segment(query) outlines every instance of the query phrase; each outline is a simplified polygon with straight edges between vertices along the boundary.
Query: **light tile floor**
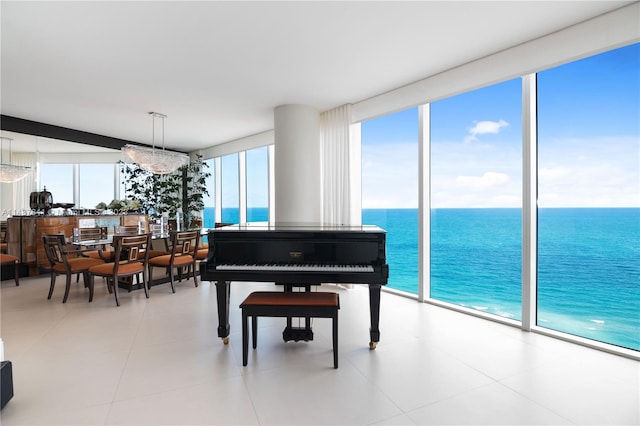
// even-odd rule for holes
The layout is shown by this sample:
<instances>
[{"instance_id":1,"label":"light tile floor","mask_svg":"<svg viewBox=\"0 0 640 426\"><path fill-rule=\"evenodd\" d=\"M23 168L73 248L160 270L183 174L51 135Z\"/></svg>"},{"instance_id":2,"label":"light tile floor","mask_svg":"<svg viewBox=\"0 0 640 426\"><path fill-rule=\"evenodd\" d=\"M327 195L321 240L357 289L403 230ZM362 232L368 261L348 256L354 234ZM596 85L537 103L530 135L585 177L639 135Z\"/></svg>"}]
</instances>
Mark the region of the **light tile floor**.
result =
<instances>
[{"instance_id":1,"label":"light tile floor","mask_svg":"<svg viewBox=\"0 0 640 426\"><path fill-rule=\"evenodd\" d=\"M383 292L381 306L381 340L374 352L368 349L368 293L363 286L348 290L323 285L322 290L339 291L341 298L339 334L340 369L332 369L331 320L314 319L315 341L284 344L281 337L284 319L261 317L258 349L250 353L248 367L242 367L239 302L252 290L275 289L271 283L232 283L230 345L224 345L218 337L215 286L205 281L196 289L191 281L178 284L174 295L167 284L152 288L150 300L140 291L122 294L119 308L104 286L98 286L91 305L84 285L74 283L68 303L62 305L63 279L59 281L52 300L47 300L48 277L24 278L18 288L9 280L1 282L1 334L5 347L5 358L13 362L15 396L0 413L1 425L42 425L259 424L263 425L378 424L390 425L411 424L638 424L640 420L640 362L605 353Z\"/></svg>"}]
</instances>

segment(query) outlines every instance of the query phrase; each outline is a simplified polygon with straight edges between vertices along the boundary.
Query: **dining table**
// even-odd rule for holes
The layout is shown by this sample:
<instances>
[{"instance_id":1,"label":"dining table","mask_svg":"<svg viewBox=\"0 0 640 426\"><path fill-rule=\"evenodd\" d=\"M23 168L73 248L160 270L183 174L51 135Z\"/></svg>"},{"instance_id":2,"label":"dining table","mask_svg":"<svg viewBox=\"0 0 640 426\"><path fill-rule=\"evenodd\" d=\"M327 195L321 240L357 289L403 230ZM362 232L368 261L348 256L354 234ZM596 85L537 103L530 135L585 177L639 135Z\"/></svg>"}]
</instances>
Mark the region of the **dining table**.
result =
<instances>
[{"instance_id":1,"label":"dining table","mask_svg":"<svg viewBox=\"0 0 640 426\"><path fill-rule=\"evenodd\" d=\"M113 237L118 234L107 234L99 239L85 239L83 240L69 241L69 243L76 248L77 253L82 253L83 251L94 250L101 248L105 249L113 243ZM164 248L165 251L169 252L169 243L172 233L177 231L172 231L168 233L151 233L152 245L154 241L163 242ZM154 274L154 278L152 285L164 284L170 282L168 274L164 275L158 274ZM200 233L202 237L208 235L209 228L201 228ZM119 286L125 288L129 288L129 283L119 283ZM131 289L141 289L142 285L134 285ZM138 233L137 235L143 235L143 233ZM137 234L126 234L129 235L135 235Z\"/></svg>"}]
</instances>

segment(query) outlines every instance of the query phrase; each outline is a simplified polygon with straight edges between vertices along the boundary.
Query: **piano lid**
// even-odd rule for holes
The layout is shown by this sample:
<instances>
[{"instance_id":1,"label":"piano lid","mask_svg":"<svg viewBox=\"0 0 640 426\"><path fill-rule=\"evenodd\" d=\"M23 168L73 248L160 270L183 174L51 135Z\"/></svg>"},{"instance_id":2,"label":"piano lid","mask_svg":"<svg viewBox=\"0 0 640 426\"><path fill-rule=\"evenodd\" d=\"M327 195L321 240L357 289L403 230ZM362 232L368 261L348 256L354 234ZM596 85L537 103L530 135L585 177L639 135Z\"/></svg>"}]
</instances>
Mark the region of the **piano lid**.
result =
<instances>
[{"instance_id":1,"label":"piano lid","mask_svg":"<svg viewBox=\"0 0 640 426\"><path fill-rule=\"evenodd\" d=\"M249 222L251 223L236 224L213 229L210 231L219 232L257 231L299 232L303 231L320 232L357 232L386 233L386 231L374 225L346 225L326 224L297 222Z\"/></svg>"}]
</instances>

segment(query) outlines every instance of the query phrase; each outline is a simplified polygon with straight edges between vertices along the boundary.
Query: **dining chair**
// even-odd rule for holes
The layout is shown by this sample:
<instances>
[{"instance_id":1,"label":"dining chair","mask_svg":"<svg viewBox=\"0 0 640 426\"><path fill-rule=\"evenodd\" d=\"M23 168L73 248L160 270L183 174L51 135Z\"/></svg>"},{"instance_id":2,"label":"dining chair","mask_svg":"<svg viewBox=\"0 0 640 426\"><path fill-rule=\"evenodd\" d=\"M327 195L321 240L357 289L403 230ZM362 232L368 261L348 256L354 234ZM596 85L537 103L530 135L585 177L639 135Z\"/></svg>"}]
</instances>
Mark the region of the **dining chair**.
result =
<instances>
[{"instance_id":1,"label":"dining chair","mask_svg":"<svg viewBox=\"0 0 640 426\"><path fill-rule=\"evenodd\" d=\"M200 235L200 230L193 230L189 231L173 231L171 234L171 250L170 254L155 257L149 260L149 277L152 282L152 268L157 267L166 268L168 274L169 274L172 292L175 293L174 278L174 270L178 270L179 278L181 281L183 269L187 274L186 279L188 280L191 273L193 277L196 288L198 285L196 271L196 264L198 247Z\"/></svg>"},{"instance_id":2,"label":"dining chair","mask_svg":"<svg viewBox=\"0 0 640 426\"><path fill-rule=\"evenodd\" d=\"M139 235L139 229L137 225L129 225L125 226L115 226L115 235ZM153 258L162 255L170 254L167 249L164 250L155 248L152 241L147 248L146 246L144 251L149 250L149 258ZM142 257L146 254L142 251L139 255ZM153 233L150 231L151 235L153 240ZM166 242L164 245L166 246Z\"/></svg>"},{"instance_id":3,"label":"dining chair","mask_svg":"<svg viewBox=\"0 0 640 426\"><path fill-rule=\"evenodd\" d=\"M16 286L19 286L19 260L17 256L10 255L5 253L0 253L0 265L5 266L12 265L14 268L14 279Z\"/></svg>"},{"instance_id":4,"label":"dining chair","mask_svg":"<svg viewBox=\"0 0 640 426\"><path fill-rule=\"evenodd\" d=\"M153 233L151 234L154 235L162 235L164 230L162 224L154 223L150 223L149 226L149 232Z\"/></svg>"},{"instance_id":5,"label":"dining chair","mask_svg":"<svg viewBox=\"0 0 640 426\"><path fill-rule=\"evenodd\" d=\"M201 244L196 253L196 257L197 261L199 261L206 260L208 256L209 251L209 247L208 243L201 243Z\"/></svg>"},{"instance_id":6,"label":"dining chair","mask_svg":"<svg viewBox=\"0 0 640 426\"><path fill-rule=\"evenodd\" d=\"M102 239L105 235L106 228L98 227L80 227L78 228L74 228L74 235L78 237L79 241L90 240L98 240Z\"/></svg>"},{"instance_id":7,"label":"dining chair","mask_svg":"<svg viewBox=\"0 0 640 426\"><path fill-rule=\"evenodd\" d=\"M2 221L1 223L0 221L0 253L7 253L8 251L7 230L7 226L6 221Z\"/></svg>"},{"instance_id":8,"label":"dining chair","mask_svg":"<svg viewBox=\"0 0 640 426\"><path fill-rule=\"evenodd\" d=\"M124 226L115 226L114 231L116 235L135 235L139 234L139 229L138 225L128 225Z\"/></svg>"},{"instance_id":9,"label":"dining chair","mask_svg":"<svg viewBox=\"0 0 640 426\"><path fill-rule=\"evenodd\" d=\"M88 272L91 267L104 264L104 260L84 257L77 255L83 251L65 246L65 237L61 234L43 234L43 243L46 255L50 265L51 281L48 295L48 299L51 299L54 290L56 279L58 275L66 275L66 285L63 300L63 304L67 301L70 289L72 275L82 273L84 281L85 287L89 284L89 276Z\"/></svg>"},{"instance_id":10,"label":"dining chair","mask_svg":"<svg viewBox=\"0 0 640 426\"><path fill-rule=\"evenodd\" d=\"M94 266L89 269L90 280L89 281L89 302L93 301L95 276L100 276L106 278L109 291L113 290L117 306L120 306L120 302L118 288L119 281L126 280L130 283L142 273L143 278L142 282L146 298L149 298L149 283L147 272L149 257L149 250L145 250L150 244L151 238L151 234L142 234L138 235L114 235L112 244L114 248L114 261L110 263L106 263Z\"/></svg>"},{"instance_id":11,"label":"dining chair","mask_svg":"<svg viewBox=\"0 0 640 426\"><path fill-rule=\"evenodd\" d=\"M106 228L96 227L89 227L85 228L74 228L73 232L74 238L78 238L79 241L98 241L106 238ZM109 262L113 260L113 252L107 248L107 244L102 244L95 250L85 251L81 252L83 256L104 260L105 262ZM94 248L97 246L93 245L90 247Z\"/></svg>"}]
</instances>

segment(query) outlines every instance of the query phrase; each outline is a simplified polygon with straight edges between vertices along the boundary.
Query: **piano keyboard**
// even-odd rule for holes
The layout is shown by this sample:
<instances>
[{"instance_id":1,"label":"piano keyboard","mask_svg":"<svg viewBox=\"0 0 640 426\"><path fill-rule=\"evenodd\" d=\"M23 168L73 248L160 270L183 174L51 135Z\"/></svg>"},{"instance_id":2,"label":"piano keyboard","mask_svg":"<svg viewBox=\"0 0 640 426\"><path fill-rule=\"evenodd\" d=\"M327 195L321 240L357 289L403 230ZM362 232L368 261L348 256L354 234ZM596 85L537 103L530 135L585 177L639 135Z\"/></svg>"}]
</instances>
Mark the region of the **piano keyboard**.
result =
<instances>
[{"instance_id":1,"label":"piano keyboard","mask_svg":"<svg viewBox=\"0 0 640 426\"><path fill-rule=\"evenodd\" d=\"M289 271L312 272L341 272L364 273L370 273L374 272L374 267L370 265L327 265L305 264L218 264L215 268L218 270L235 271L280 271L285 272Z\"/></svg>"}]
</instances>

